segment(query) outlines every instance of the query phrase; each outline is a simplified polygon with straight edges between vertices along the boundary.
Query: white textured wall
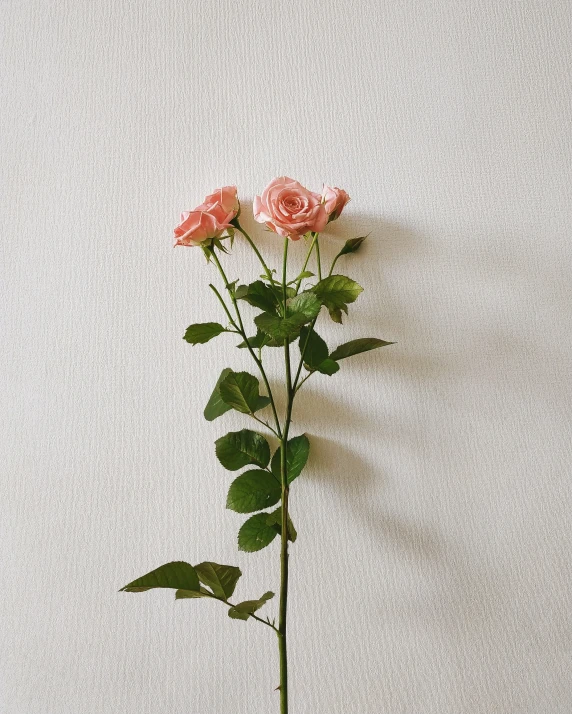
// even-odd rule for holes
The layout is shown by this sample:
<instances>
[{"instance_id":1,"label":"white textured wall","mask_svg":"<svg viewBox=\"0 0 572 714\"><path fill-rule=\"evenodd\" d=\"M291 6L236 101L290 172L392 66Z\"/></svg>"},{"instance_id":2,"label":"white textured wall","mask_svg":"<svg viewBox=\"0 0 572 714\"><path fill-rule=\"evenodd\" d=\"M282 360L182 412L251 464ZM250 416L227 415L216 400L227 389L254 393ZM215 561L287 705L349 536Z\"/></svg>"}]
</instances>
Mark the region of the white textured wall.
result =
<instances>
[{"instance_id":1,"label":"white textured wall","mask_svg":"<svg viewBox=\"0 0 572 714\"><path fill-rule=\"evenodd\" d=\"M275 175L288 174L319 190L323 180L345 187L354 198L325 253L349 236L372 230L368 247L345 266L366 288L345 328L326 323L322 331L331 343L371 334L400 344L347 362L338 376L311 380L298 405L295 428L313 436L311 468L296 484L293 507L300 538L292 550L291 640L292 714L563 714L572 712L571 535L571 85L572 7L569 0L405 0L260 2L69 0L5 0L2 4L3 335L1 353L2 566L1 714L223 714L270 714L277 711L277 648L272 636L255 622L232 622L216 602L175 602L168 593L117 594L127 581L171 559L236 563L245 571L238 594L253 597L278 584L276 544L260 554L237 553L234 536L242 517L224 510L230 475L215 462L212 440L245 422L231 413L209 425L201 411L222 366L248 367L247 354L226 355L232 339L193 349L180 339L188 323L217 318L217 305L205 285L213 279L199 251L171 248L171 232L180 210L194 206L212 187L236 182L247 202ZM232 278L260 272L239 240L228 266ZM279 262L280 242L265 233L260 243L272 262Z\"/></svg>"}]
</instances>

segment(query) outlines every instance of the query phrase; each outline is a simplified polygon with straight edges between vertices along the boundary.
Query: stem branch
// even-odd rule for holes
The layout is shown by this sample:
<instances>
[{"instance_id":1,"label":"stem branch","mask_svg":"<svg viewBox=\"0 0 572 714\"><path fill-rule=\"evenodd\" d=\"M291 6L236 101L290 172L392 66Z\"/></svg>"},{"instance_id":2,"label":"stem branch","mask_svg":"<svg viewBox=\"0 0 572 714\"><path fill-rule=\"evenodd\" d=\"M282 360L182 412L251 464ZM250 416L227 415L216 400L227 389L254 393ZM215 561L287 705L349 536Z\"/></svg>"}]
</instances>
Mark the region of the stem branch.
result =
<instances>
[{"instance_id":1,"label":"stem branch","mask_svg":"<svg viewBox=\"0 0 572 714\"><path fill-rule=\"evenodd\" d=\"M288 504L289 490L287 478L287 444L292 412L294 393L292 387L289 340L284 339L284 352L286 375L287 405L280 449L281 483L282 496L281 501L281 547L280 551L281 571L279 611L278 640L280 660L280 708L281 714L288 714L288 679L287 656L287 607L289 571L288 564ZM284 315L286 315L288 238L285 238L282 280Z\"/></svg>"},{"instance_id":2,"label":"stem branch","mask_svg":"<svg viewBox=\"0 0 572 714\"><path fill-rule=\"evenodd\" d=\"M270 385L261 360L256 355L248 339L237 302L232 292L229 293L235 310L238 322L238 329L245 342L249 352L257 365L262 377L271 401L271 406L276 426L276 432L279 438L281 438L281 429L275 403ZM228 279L216 254L214 248L210 250L210 255L215 263L220 273L226 288L229 284Z\"/></svg>"}]
</instances>

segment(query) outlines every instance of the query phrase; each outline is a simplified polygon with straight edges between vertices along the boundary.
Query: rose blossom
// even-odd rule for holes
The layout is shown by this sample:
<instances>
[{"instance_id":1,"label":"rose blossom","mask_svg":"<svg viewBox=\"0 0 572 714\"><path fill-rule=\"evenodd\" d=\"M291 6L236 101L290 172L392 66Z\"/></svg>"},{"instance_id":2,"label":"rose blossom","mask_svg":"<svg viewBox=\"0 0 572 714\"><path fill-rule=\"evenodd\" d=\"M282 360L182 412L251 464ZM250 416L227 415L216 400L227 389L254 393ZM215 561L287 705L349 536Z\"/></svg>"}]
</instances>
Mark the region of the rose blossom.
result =
<instances>
[{"instance_id":1,"label":"rose blossom","mask_svg":"<svg viewBox=\"0 0 572 714\"><path fill-rule=\"evenodd\" d=\"M328 215L328 222L335 220L340 216L346 204L349 202L350 198L346 191L337 187L330 187L324 184L323 199L326 212Z\"/></svg>"},{"instance_id":2,"label":"rose blossom","mask_svg":"<svg viewBox=\"0 0 572 714\"><path fill-rule=\"evenodd\" d=\"M220 225L227 227L230 223L238 214L240 206L237 194L237 186L226 186L216 190L216 191L205 198L202 204L194 210L207 212L214 216Z\"/></svg>"},{"instance_id":3,"label":"rose blossom","mask_svg":"<svg viewBox=\"0 0 572 714\"><path fill-rule=\"evenodd\" d=\"M182 212L180 225L176 227L174 232L176 240L175 245L196 246L203 242L220 236L230 226L230 222L238 215L240 208L236 186L225 186L208 195L200 205L192 211Z\"/></svg>"},{"instance_id":4,"label":"rose blossom","mask_svg":"<svg viewBox=\"0 0 572 714\"><path fill-rule=\"evenodd\" d=\"M297 240L308 231L321 232L327 223L327 214L320 195L310 191L304 187L298 182L288 177L280 177L271 181L260 196L255 197L253 207L255 221L265 223L271 230L282 236Z\"/></svg>"},{"instance_id":5,"label":"rose blossom","mask_svg":"<svg viewBox=\"0 0 572 714\"><path fill-rule=\"evenodd\" d=\"M181 215L181 223L175 228L174 232L176 240L175 245L188 246L197 246L206 241L220 236L225 229L225 226L220 224L212 213L201 210L195 210L190 212L183 212Z\"/></svg>"}]
</instances>

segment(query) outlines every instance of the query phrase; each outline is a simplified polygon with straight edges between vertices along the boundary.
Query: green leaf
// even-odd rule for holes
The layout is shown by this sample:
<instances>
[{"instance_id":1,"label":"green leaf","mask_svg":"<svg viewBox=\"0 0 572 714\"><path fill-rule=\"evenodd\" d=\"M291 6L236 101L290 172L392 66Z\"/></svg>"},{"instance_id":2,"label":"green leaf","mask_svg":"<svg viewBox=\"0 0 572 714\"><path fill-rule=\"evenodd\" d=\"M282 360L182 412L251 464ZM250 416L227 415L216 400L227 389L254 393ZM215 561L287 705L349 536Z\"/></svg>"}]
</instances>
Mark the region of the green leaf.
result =
<instances>
[{"instance_id":1,"label":"green leaf","mask_svg":"<svg viewBox=\"0 0 572 714\"><path fill-rule=\"evenodd\" d=\"M224 247L219 238L212 238L212 243L222 252L229 255L229 251ZM221 237L224 238L224 237L225 236Z\"/></svg>"},{"instance_id":2,"label":"green leaf","mask_svg":"<svg viewBox=\"0 0 572 714\"><path fill-rule=\"evenodd\" d=\"M239 285L236 289L234 295L236 299L244 299L244 298L248 293L248 285Z\"/></svg>"},{"instance_id":3,"label":"green leaf","mask_svg":"<svg viewBox=\"0 0 572 714\"><path fill-rule=\"evenodd\" d=\"M264 594L260 599L242 602L230 608L228 613L229 617L235 619L248 620L249 617L262 607L263 607L265 603L274 597L274 593L270 591Z\"/></svg>"},{"instance_id":4,"label":"green leaf","mask_svg":"<svg viewBox=\"0 0 572 714\"><path fill-rule=\"evenodd\" d=\"M200 323L189 326L186 331L183 339L193 345L205 343L222 333L227 331L220 323L209 322L207 323Z\"/></svg>"},{"instance_id":5,"label":"green leaf","mask_svg":"<svg viewBox=\"0 0 572 714\"><path fill-rule=\"evenodd\" d=\"M314 277L314 273L310 271L302 271L295 279L289 282L289 284L297 283L297 282L310 277Z\"/></svg>"},{"instance_id":6,"label":"green leaf","mask_svg":"<svg viewBox=\"0 0 572 714\"><path fill-rule=\"evenodd\" d=\"M286 339L290 340L295 339L299 334L301 326L309 321L305 314L300 313L296 313L286 318L279 317L268 313L262 313L255 318L254 321L258 328L275 340L281 340L283 343Z\"/></svg>"},{"instance_id":7,"label":"green leaf","mask_svg":"<svg viewBox=\"0 0 572 714\"><path fill-rule=\"evenodd\" d=\"M250 470L237 477L231 485L228 494L226 506L229 509L239 513L252 513L274 505L281 499L281 485L273 476L266 471L258 470Z\"/></svg>"},{"instance_id":8,"label":"green leaf","mask_svg":"<svg viewBox=\"0 0 572 714\"><path fill-rule=\"evenodd\" d=\"M340 323L342 322L341 311L347 312L347 305L355 301L363 289L358 283L345 276L339 275L332 275L319 282L313 289L317 296L328 309L333 320Z\"/></svg>"},{"instance_id":9,"label":"green leaf","mask_svg":"<svg viewBox=\"0 0 572 714\"><path fill-rule=\"evenodd\" d=\"M230 410L231 406L227 405L222 399L219 390L220 383L225 379L228 374L233 373L229 367L222 370L214 389L204 410L204 416L207 421L212 421L223 414Z\"/></svg>"},{"instance_id":10,"label":"green leaf","mask_svg":"<svg viewBox=\"0 0 572 714\"><path fill-rule=\"evenodd\" d=\"M341 345L334 350L330 356L333 360L339 360L364 352L396 343L390 342L375 338L361 338L350 341Z\"/></svg>"},{"instance_id":11,"label":"green leaf","mask_svg":"<svg viewBox=\"0 0 572 714\"><path fill-rule=\"evenodd\" d=\"M329 308L329 312L331 319L335 322L339 324L343 324L342 317L342 310L339 308ZM345 311L346 311L347 314L347 308Z\"/></svg>"},{"instance_id":12,"label":"green leaf","mask_svg":"<svg viewBox=\"0 0 572 714\"><path fill-rule=\"evenodd\" d=\"M133 581L121 589L121 591L130 592L141 592L156 588L165 588L182 589L194 591L199 591L200 586L198 576L194 567L186 562L178 561L165 564L141 577Z\"/></svg>"},{"instance_id":13,"label":"green leaf","mask_svg":"<svg viewBox=\"0 0 572 714\"><path fill-rule=\"evenodd\" d=\"M230 372L219 385L219 390L220 396L223 402L232 408L242 413L251 414L261 408L260 404L265 407L269 402L264 399L260 403L259 388L259 383L256 377L246 372Z\"/></svg>"},{"instance_id":14,"label":"green leaf","mask_svg":"<svg viewBox=\"0 0 572 714\"><path fill-rule=\"evenodd\" d=\"M262 468L266 467L270 459L270 448L268 443L263 436L250 430L243 429L237 432L230 432L218 439L215 443L217 457L222 465L227 469L232 471L237 470L249 464L253 464Z\"/></svg>"},{"instance_id":15,"label":"green leaf","mask_svg":"<svg viewBox=\"0 0 572 714\"><path fill-rule=\"evenodd\" d=\"M199 591L186 590L182 589L178 589L175 594L175 600L184 599L213 598L214 594L203 587L200 587Z\"/></svg>"},{"instance_id":16,"label":"green leaf","mask_svg":"<svg viewBox=\"0 0 572 714\"><path fill-rule=\"evenodd\" d=\"M286 452L287 474L287 481L289 485L293 480L299 476L306 464L309 455L310 445L307 435L303 434L288 440ZM271 469L276 479L281 480L281 447L279 447L274 454L272 460Z\"/></svg>"},{"instance_id":17,"label":"green leaf","mask_svg":"<svg viewBox=\"0 0 572 714\"><path fill-rule=\"evenodd\" d=\"M238 567L217 564L212 562L204 562L194 566L200 582L209 587L216 598L217 597L226 600L231 597L238 581L242 573Z\"/></svg>"},{"instance_id":18,"label":"green leaf","mask_svg":"<svg viewBox=\"0 0 572 714\"><path fill-rule=\"evenodd\" d=\"M258 349L266 346L271 347L283 347L283 341L274 340L268 335L258 330L256 335L248 338L249 343L252 349ZM247 343L244 341L237 345L238 348L247 348Z\"/></svg>"},{"instance_id":19,"label":"green leaf","mask_svg":"<svg viewBox=\"0 0 572 714\"><path fill-rule=\"evenodd\" d=\"M282 531L282 509L280 507L267 516L267 524L275 528L278 534L280 535ZM297 538L297 533L289 513L287 520L288 526L288 538L291 542L295 542Z\"/></svg>"},{"instance_id":20,"label":"green leaf","mask_svg":"<svg viewBox=\"0 0 572 714\"><path fill-rule=\"evenodd\" d=\"M253 348L260 348L265 346L272 340L269 336L258 330L256 335L248 338L249 345ZM237 345L238 348L247 348L247 343L244 341Z\"/></svg>"},{"instance_id":21,"label":"green leaf","mask_svg":"<svg viewBox=\"0 0 572 714\"><path fill-rule=\"evenodd\" d=\"M328 349L324 340L312 329L308 327L301 328L299 343L300 353L304 355L304 364L311 369L317 369L320 364L328 357Z\"/></svg>"},{"instance_id":22,"label":"green leaf","mask_svg":"<svg viewBox=\"0 0 572 714\"><path fill-rule=\"evenodd\" d=\"M267 525L266 520L269 513L263 512L250 517L242 526L239 531L238 538L238 549L247 552L254 552L262 549L269 545L276 536L277 532L274 527Z\"/></svg>"},{"instance_id":23,"label":"green leaf","mask_svg":"<svg viewBox=\"0 0 572 714\"><path fill-rule=\"evenodd\" d=\"M357 251L368 236L357 237L346 241L338 256L340 256L355 252Z\"/></svg>"},{"instance_id":24,"label":"green leaf","mask_svg":"<svg viewBox=\"0 0 572 714\"><path fill-rule=\"evenodd\" d=\"M278 302L277 298L273 290L262 281L255 281L255 282L247 286L246 294L240 296L241 298L250 304L261 309L266 312L276 313Z\"/></svg>"},{"instance_id":25,"label":"green leaf","mask_svg":"<svg viewBox=\"0 0 572 714\"><path fill-rule=\"evenodd\" d=\"M287 315L302 314L307 318L305 322L309 322L314 319L318 315L322 305L315 293L311 292L303 292L296 296L287 300Z\"/></svg>"},{"instance_id":26,"label":"green leaf","mask_svg":"<svg viewBox=\"0 0 572 714\"><path fill-rule=\"evenodd\" d=\"M238 282L238 278L232 282L225 285L226 288L233 297L237 297L235 295Z\"/></svg>"},{"instance_id":27,"label":"green leaf","mask_svg":"<svg viewBox=\"0 0 572 714\"><path fill-rule=\"evenodd\" d=\"M331 376L337 372L338 372L340 368L337 362L330 358L326 358L316 369L318 372Z\"/></svg>"},{"instance_id":28,"label":"green leaf","mask_svg":"<svg viewBox=\"0 0 572 714\"><path fill-rule=\"evenodd\" d=\"M277 302L281 305L283 301L283 289L281 284L272 284L268 286L273 292L276 298ZM295 288L286 286L286 299L292 298L296 296L296 292Z\"/></svg>"},{"instance_id":29,"label":"green leaf","mask_svg":"<svg viewBox=\"0 0 572 714\"><path fill-rule=\"evenodd\" d=\"M267 406L271 403L271 399L269 397L265 396L259 396L256 405L255 411L259 411Z\"/></svg>"}]
</instances>

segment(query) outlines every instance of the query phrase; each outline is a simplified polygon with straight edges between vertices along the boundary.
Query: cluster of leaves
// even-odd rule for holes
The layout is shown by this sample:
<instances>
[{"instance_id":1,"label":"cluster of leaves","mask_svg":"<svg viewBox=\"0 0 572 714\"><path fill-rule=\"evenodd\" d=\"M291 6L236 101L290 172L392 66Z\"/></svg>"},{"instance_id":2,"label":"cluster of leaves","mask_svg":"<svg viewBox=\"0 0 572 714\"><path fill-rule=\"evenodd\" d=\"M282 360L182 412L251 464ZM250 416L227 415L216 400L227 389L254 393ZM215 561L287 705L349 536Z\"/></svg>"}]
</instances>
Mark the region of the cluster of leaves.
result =
<instances>
[{"instance_id":1,"label":"cluster of leaves","mask_svg":"<svg viewBox=\"0 0 572 714\"><path fill-rule=\"evenodd\" d=\"M213 322L193 324L185 332L184 339L192 345L203 344L226 332L241 335L242 341L236 346L258 352L257 362L260 368L263 347L280 347L298 341L301 363L308 374L294 389L315 372L331 376L340 370L340 360L393 343L375 338L363 338L343 343L331 351L313 327L324 306L334 322L339 324L351 305L364 289L349 277L331 273L339 257L357 251L366 237L348 240L334 260L329 275L303 291L298 291L303 280L314 276L306 269L286 285L278 284L270 271L250 284L226 283L226 289L238 313L240 300L261 311L254 318L256 334L248 338L239 318L239 326L225 308L230 321L228 326ZM238 546L241 551L254 552L267 547L282 531L282 513L280 504L275 510L269 510L281 502L284 487L289 485L300 475L308 460L310 444L305 434L289 439L286 445L286 484L282 483L280 446L271 454L271 446L267 439L255 430L244 429L221 436L216 442L216 456L223 467L230 471L251 467L236 477L229 487L226 507L240 514L251 514L238 531ZM273 594L267 592L262 598L233 605L227 603L241 574L238 568L204 562L194 567L186 563L169 563L129 584L123 591L138 592L156 587L177 588L176 598L211 597L230 605L229 616L248 620ZM237 372L225 367L220 375L204 411L205 418L211 422L232 409L266 424L256 414L271 404L271 396L261 394L259 379L247 372ZM288 539L294 543L298 535L288 514Z\"/></svg>"},{"instance_id":2,"label":"cluster of leaves","mask_svg":"<svg viewBox=\"0 0 572 714\"><path fill-rule=\"evenodd\" d=\"M282 494L281 473L281 447L278 448L270 459L270 446L265 437L254 431L244 429L237 432L230 432L216 441L216 454L219 461L227 470L234 471L250 465L257 467L243 472L231 483L227 498L227 508L241 514L257 513L245 521L238 533L238 549L248 552L255 552L269 545L277 535L281 534L281 506L272 512L258 512L276 505L281 499ZM300 475L308 459L310 447L308 437L304 434L288 440L286 450L287 472L287 480L288 486ZM296 539L297 534L290 518L288 518L288 537L293 543Z\"/></svg>"},{"instance_id":3,"label":"cluster of leaves","mask_svg":"<svg viewBox=\"0 0 572 714\"><path fill-rule=\"evenodd\" d=\"M194 566L182 561L177 561L163 565L126 585L120 591L129 592L142 592L155 588L176 589L175 598L180 599L211 598L222 602L229 606L228 614L230 618L247 620L269 600L275 595L271 592L267 592L257 600L244 601L237 604L230 603L229 599L234 592L237 583L242 574L239 568L210 562L204 562Z\"/></svg>"}]
</instances>

